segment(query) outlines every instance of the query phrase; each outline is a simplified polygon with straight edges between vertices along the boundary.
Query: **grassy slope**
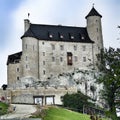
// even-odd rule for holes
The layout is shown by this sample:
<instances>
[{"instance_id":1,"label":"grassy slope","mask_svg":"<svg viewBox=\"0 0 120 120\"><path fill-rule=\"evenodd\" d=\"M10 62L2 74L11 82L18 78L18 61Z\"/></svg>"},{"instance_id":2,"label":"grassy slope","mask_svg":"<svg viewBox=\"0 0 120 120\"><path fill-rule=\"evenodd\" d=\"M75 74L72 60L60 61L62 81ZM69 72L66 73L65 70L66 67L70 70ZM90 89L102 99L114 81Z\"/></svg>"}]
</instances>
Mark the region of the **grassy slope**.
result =
<instances>
[{"instance_id":1,"label":"grassy slope","mask_svg":"<svg viewBox=\"0 0 120 120\"><path fill-rule=\"evenodd\" d=\"M90 116L81 114L82 113L79 113L67 110L62 108L58 108L50 107L48 111L47 109L47 113L44 119L45 120L90 120ZM104 118L103 120L105 120Z\"/></svg>"},{"instance_id":2,"label":"grassy slope","mask_svg":"<svg viewBox=\"0 0 120 120\"><path fill-rule=\"evenodd\" d=\"M7 110L8 108L10 106L4 103L0 102L0 115L6 114L7 112Z\"/></svg>"}]
</instances>

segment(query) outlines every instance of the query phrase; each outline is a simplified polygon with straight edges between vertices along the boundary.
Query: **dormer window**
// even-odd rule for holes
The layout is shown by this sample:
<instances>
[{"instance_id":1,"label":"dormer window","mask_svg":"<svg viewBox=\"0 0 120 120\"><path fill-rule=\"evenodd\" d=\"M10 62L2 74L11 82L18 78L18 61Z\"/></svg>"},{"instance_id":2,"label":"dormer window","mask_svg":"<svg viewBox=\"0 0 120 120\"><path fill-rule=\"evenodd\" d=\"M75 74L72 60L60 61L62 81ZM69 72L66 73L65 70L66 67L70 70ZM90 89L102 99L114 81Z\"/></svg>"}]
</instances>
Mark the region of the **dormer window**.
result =
<instances>
[{"instance_id":1,"label":"dormer window","mask_svg":"<svg viewBox=\"0 0 120 120\"><path fill-rule=\"evenodd\" d=\"M63 39L63 35L60 35L60 38Z\"/></svg>"},{"instance_id":2,"label":"dormer window","mask_svg":"<svg viewBox=\"0 0 120 120\"><path fill-rule=\"evenodd\" d=\"M51 34L48 36L51 38L53 38L53 35Z\"/></svg>"},{"instance_id":3,"label":"dormer window","mask_svg":"<svg viewBox=\"0 0 120 120\"><path fill-rule=\"evenodd\" d=\"M49 38L53 38L53 33L49 32L48 35Z\"/></svg>"},{"instance_id":4,"label":"dormer window","mask_svg":"<svg viewBox=\"0 0 120 120\"><path fill-rule=\"evenodd\" d=\"M84 40L84 36L82 36L81 39Z\"/></svg>"},{"instance_id":5,"label":"dormer window","mask_svg":"<svg viewBox=\"0 0 120 120\"><path fill-rule=\"evenodd\" d=\"M58 33L60 39L63 39L64 37L62 33Z\"/></svg>"},{"instance_id":6,"label":"dormer window","mask_svg":"<svg viewBox=\"0 0 120 120\"><path fill-rule=\"evenodd\" d=\"M83 34L79 33L79 35L80 39L84 40L85 38Z\"/></svg>"},{"instance_id":7,"label":"dormer window","mask_svg":"<svg viewBox=\"0 0 120 120\"><path fill-rule=\"evenodd\" d=\"M73 33L69 33L69 35L70 39L74 39L74 37Z\"/></svg>"},{"instance_id":8,"label":"dormer window","mask_svg":"<svg viewBox=\"0 0 120 120\"><path fill-rule=\"evenodd\" d=\"M74 39L74 36L71 36L71 39Z\"/></svg>"}]
</instances>

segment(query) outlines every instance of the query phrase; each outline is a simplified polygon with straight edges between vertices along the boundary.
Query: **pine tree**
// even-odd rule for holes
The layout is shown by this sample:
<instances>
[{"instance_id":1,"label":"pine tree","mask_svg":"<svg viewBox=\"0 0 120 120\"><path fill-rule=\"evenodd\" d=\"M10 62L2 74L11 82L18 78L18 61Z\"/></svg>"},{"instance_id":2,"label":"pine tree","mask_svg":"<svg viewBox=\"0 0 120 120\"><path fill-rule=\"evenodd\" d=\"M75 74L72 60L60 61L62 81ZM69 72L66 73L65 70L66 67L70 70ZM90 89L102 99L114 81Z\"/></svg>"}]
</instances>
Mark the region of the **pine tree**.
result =
<instances>
[{"instance_id":1,"label":"pine tree","mask_svg":"<svg viewBox=\"0 0 120 120\"><path fill-rule=\"evenodd\" d=\"M103 74L101 74L100 78L99 76L98 82L103 84L103 90L101 91L102 95L102 96L108 105L109 106L109 110L112 116L112 118L113 120L117 120L116 111L116 107L120 108L120 49L114 49L110 47L111 48L103 50L102 49L101 54L98 55L98 57L101 62L100 66L99 67Z\"/></svg>"}]
</instances>

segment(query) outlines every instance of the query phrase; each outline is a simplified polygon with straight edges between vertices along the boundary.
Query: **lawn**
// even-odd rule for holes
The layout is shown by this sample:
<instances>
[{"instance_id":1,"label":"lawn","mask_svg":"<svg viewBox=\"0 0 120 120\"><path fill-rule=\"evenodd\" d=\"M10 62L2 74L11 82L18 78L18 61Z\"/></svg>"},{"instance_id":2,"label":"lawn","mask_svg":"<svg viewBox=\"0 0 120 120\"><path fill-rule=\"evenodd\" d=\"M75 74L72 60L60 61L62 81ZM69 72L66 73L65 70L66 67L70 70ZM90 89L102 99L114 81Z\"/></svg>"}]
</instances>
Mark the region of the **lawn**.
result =
<instances>
[{"instance_id":1,"label":"lawn","mask_svg":"<svg viewBox=\"0 0 120 120\"><path fill-rule=\"evenodd\" d=\"M2 102L0 102L0 115L2 115L6 114L8 109L9 105Z\"/></svg>"},{"instance_id":2,"label":"lawn","mask_svg":"<svg viewBox=\"0 0 120 120\"><path fill-rule=\"evenodd\" d=\"M46 117L45 115L44 120L90 120L90 116L85 114L84 115L80 113L76 112L75 112L61 108L54 107L50 107L47 111L46 109ZM106 119L101 119L104 120L108 120Z\"/></svg>"}]
</instances>

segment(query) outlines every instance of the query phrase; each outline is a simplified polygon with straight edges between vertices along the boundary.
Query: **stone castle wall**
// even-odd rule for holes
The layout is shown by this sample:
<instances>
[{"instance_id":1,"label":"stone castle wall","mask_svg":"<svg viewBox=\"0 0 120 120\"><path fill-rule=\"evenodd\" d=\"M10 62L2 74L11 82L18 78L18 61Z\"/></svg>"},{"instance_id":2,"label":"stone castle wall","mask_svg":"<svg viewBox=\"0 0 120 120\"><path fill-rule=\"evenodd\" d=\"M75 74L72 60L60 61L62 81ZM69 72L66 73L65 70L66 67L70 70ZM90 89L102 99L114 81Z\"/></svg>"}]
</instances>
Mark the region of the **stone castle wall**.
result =
<instances>
[{"instance_id":1,"label":"stone castle wall","mask_svg":"<svg viewBox=\"0 0 120 120\"><path fill-rule=\"evenodd\" d=\"M9 64L7 67L7 80L8 86L10 86L14 84L18 81L19 81L23 74L23 70L21 65L21 61L18 63Z\"/></svg>"},{"instance_id":2,"label":"stone castle wall","mask_svg":"<svg viewBox=\"0 0 120 120\"><path fill-rule=\"evenodd\" d=\"M21 89L23 90L19 89L11 90L11 103L20 103L31 104L35 104L35 99L33 98L37 97L41 97L42 96L44 100L46 98L44 97L50 96L54 96L54 104L62 104L61 97L65 95L67 93L71 93L69 94L74 93L78 92L77 91L77 89L73 87L74 88L66 88L68 89L64 88L57 88L57 89L50 87L48 88L40 87L36 89L35 88ZM44 102L43 106L45 104Z\"/></svg>"}]
</instances>

